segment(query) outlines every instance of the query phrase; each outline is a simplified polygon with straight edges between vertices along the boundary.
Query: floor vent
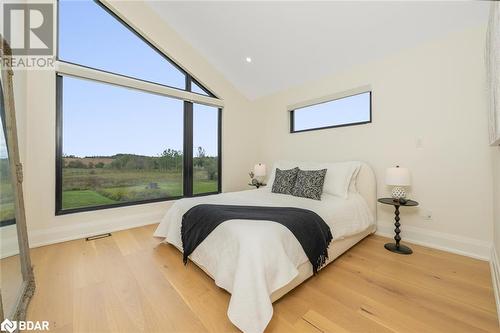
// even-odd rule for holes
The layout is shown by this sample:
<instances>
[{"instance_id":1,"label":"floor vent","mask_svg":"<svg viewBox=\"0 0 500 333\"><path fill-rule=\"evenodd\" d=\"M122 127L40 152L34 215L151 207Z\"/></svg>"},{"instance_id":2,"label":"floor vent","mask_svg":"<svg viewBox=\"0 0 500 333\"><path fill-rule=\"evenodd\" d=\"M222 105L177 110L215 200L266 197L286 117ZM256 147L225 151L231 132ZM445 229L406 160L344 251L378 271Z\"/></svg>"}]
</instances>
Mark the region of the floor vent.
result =
<instances>
[{"instance_id":1,"label":"floor vent","mask_svg":"<svg viewBox=\"0 0 500 333\"><path fill-rule=\"evenodd\" d=\"M111 233L104 233L106 234L102 234L89 237L86 238L86 241L91 241L103 238L112 236Z\"/></svg>"}]
</instances>

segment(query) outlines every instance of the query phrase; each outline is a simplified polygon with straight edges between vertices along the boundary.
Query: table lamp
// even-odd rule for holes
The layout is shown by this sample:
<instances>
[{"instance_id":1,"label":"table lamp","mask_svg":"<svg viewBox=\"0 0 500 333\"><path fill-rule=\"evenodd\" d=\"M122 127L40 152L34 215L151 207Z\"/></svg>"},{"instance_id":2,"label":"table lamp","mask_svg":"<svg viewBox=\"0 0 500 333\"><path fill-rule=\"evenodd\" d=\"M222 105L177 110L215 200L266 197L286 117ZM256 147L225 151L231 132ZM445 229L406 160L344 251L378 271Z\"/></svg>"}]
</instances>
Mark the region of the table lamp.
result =
<instances>
[{"instance_id":1,"label":"table lamp","mask_svg":"<svg viewBox=\"0 0 500 333\"><path fill-rule=\"evenodd\" d=\"M265 176L266 176L266 165L261 163L254 165L254 175L257 180L258 180L259 184L262 184Z\"/></svg>"},{"instance_id":2,"label":"table lamp","mask_svg":"<svg viewBox=\"0 0 500 333\"><path fill-rule=\"evenodd\" d=\"M410 176L410 171L406 168L401 168L398 166L394 167L386 169L385 181L386 185L394 186L391 194L394 199L406 198L406 191L404 187L411 185Z\"/></svg>"}]
</instances>

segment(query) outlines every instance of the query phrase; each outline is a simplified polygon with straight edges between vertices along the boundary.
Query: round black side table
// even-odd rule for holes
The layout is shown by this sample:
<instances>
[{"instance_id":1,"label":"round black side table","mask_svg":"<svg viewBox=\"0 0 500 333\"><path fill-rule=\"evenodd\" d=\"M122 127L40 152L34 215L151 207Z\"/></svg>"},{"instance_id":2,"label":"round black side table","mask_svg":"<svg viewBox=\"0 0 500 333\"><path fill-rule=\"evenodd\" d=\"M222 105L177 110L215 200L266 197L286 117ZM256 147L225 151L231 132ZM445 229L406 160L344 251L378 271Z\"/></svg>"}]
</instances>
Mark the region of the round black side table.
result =
<instances>
[{"instance_id":1,"label":"round black side table","mask_svg":"<svg viewBox=\"0 0 500 333\"><path fill-rule=\"evenodd\" d=\"M401 204L398 199L388 198L381 198L377 201L384 204L393 205L395 208L395 238L394 236L395 243L387 243L383 246L388 250L399 254L403 254L407 255L412 254L413 251L408 247L404 245L400 244L401 239L400 235L400 228L398 228L402 225L398 222L400 221L399 214L400 216L399 207L402 206L418 206L418 202L411 200L407 200L405 204Z\"/></svg>"}]
</instances>

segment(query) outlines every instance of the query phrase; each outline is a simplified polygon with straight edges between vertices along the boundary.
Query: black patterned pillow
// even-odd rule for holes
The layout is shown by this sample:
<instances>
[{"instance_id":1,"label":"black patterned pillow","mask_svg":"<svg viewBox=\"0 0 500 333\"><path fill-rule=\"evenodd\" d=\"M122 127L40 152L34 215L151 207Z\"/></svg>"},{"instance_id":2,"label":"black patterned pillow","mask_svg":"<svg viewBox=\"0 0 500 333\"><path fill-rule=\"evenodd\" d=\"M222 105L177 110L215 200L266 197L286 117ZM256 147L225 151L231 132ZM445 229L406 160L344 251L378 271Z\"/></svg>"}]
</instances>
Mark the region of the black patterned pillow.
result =
<instances>
[{"instance_id":1,"label":"black patterned pillow","mask_svg":"<svg viewBox=\"0 0 500 333\"><path fill-rule=\"evenodd\" d=\"M308 198L317 200L321 200L321 196L323 191L323 187L327 169L317 170L299 170L297 174L297 178L291 194L294 196Z\"/></svg>"},{"instance_id":2,"label":"black patterned pillow","mask_svg":"<svg viewBox=\"0 0 500 333\"><path fill-rule=\"evenodd\" d=\"M275 178L272 187L272 193L290 194L295 184L299 169L300 168L296 167L288 170L283 170L276 168Z\"/></svg>"}]
</instances>

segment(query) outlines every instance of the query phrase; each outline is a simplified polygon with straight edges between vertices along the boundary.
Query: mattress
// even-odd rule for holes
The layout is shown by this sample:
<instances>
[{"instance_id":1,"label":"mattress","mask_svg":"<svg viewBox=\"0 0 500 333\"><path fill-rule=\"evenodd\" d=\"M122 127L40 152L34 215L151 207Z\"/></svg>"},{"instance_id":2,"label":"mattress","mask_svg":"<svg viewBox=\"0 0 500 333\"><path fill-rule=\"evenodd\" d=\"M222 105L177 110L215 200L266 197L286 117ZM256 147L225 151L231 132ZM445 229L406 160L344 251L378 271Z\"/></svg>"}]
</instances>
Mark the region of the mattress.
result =
<instances>
[{"instance_id":1,"label":"mattress","mask_svg":"<svg viewBox=\"0 0 500 333\"><path fill-rule=\"evenodd\" d=\"M280 297L289 290L312 275L312 268L300 244L290 231L279 223L256 223L250 220L231 220L221 224L205 239L189 258L214 279L217 285L232 294L228 310L228 318L244 332L262 332L272 317L272 301ZM172 244L181 250L182 244L180 231L183 214L193 206L204 203L239 205L287 207L297 207L315 211L330 226L334 239L330 247L330 262L373 230L374 218L364 198L359 193L351 193L347 199L324 194L320 201L273 193L263 190L250 190L196 198L183 199L176 202L169 210L155 232L155 236L163 238L165 242Z\"/></svg>"}]
</instances>

